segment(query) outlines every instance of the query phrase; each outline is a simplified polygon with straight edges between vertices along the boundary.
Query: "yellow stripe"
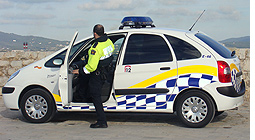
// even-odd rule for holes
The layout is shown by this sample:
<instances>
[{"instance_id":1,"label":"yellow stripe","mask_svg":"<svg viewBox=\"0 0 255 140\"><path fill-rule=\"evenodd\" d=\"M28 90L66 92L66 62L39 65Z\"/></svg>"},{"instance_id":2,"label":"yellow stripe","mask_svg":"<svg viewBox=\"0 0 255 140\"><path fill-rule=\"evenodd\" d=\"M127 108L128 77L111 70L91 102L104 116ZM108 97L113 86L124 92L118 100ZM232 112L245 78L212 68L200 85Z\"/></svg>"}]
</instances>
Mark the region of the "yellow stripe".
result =
<instances>
[{"instance_id":1,"label":"yellow stripe","mask_svg":"<svg viewBox=\"0 0 255 140\"><path fill-rule=\"evenodd\" d=\"M122 95L115 95L116 98L120 97Z\"/></svg>"},{"instance_id":2,"label":"yellow stripe","mask_svg":"<svg viewBox=\"0 0 255 140\"><path fill-rule=\"evenodd\" d=\"M239 70L235 64L233 63L231 63L230 66L231 71L235 68L239 73Z\"/></svg>"},{"instance_id":3,"label":"yellow stripe","mask_svg":"<svg viewBox=\"0 0 255 140\"><path fill-rule=\"evenodd\" d=\"M128 88L144 88L153 84L161 81L170 77L177 76L177 69L173 69L173 70L168 71L155 76L141 82L130 87Z\"/></svg>"},{"instance_id":4,"label":"yellow stripe","mask_svg":"<svg viewBox=\"0 0 255 140\"><path fill-rule=\"evenodd\" d=\"M61 97L59 95L52 93L54 97L56 102L62 102Z\"/></svg>"},{"instance_id":5,"label":"yellow stripe","mask_svg":"<svg viewBox=\"0 0 255 140\"><path fill-rule=\"evenodd\" d=\"M217 68L215 67L203 65L191 65L193 66L188 66L182 67L178 69L178 75L193 73L199 73L206 74L210 75L217 76ZM173 69L173 70L168 71L155 76L141 82L130 87L128 88L144 88L154 84L161 81L169 78L175 76L177 76L177 69Z\"/></svg>"},{"instance_id":6,"label":"yellow stripe","mask_svg":"<svg viewBox=\"0 0 255 140\"><path fill-rule=\"evenodd\" d=\"M186 74L191 73L198 73L210 75L217 76L217 68L215 67L203 65L191 65L193 66L188 66L182 67L178 69L178 75Z\"/></svg>"}]
</instances>

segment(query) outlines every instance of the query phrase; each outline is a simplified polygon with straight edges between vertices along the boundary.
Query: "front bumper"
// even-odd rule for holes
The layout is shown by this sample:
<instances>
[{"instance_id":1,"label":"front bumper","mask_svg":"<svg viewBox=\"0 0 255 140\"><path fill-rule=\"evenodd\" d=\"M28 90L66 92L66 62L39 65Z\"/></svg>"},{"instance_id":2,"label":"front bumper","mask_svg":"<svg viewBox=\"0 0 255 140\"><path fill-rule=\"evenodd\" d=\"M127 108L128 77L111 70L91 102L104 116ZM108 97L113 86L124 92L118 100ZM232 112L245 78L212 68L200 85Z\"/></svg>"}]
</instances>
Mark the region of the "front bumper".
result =
<instances>
[{"instance_id":1,"label":"front bumper","mask_svg":"<svg viewBox=\"0 0 255 140\"><path fill-rule=\"evenodd\" d=\"M2 94L10 94L14 92L15 88L11 87L3 87L2 90Z\"/></svg>"},{"instance_id":2,"label":"front bumper","mask_svg":"<svg viewBox=\"0 0 255 140\"><path fill-rule=\"evenodd\" d=\"M2 89L2 94L4 103L7 108L12 109L19 109L18 100L19 100L19 96L23 88L22 88L19 86L9 86L5 85Z\"/></svg>"}]
</instances>

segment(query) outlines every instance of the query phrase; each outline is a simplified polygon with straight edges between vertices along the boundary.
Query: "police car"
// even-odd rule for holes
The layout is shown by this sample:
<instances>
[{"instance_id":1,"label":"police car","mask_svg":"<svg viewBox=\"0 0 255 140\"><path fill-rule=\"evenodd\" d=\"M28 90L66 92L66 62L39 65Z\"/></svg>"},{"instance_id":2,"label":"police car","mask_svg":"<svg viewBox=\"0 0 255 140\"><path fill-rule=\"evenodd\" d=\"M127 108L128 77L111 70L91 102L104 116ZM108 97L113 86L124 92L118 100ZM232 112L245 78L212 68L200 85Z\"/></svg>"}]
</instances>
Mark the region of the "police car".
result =
<instances>
[{"instance_id":1,"label":"police car","mask_svg":"<svg viewBox=\"0 0 255 140\"><path fill-rule=\"evenodd\" d=\"M239 59L235 56L235 52L232 52L205 34L200 32L187 31L174 29L146 28L136 28L131 28L109 32L107 34L114 44L115 50L113 55L114 59L108 69L107 78L104 83L102 94L103 105L106 112L145 112L176 113L182 122L190 127L203 127L210 123L214 117L224 111L238 107L243 103L243 97L245 92L245 88ZM5 105L8 108L21 111L25 119L31 122L40 123L50 121L56 112L67 111L95 111L94 105L90 101L78 100L74 98L79 90L80 85L78 81L80 77L72 74L73 64L86 59L86 53L95 40L92 36L76 42L77 32L70 44L70 45L41 60L27 66L19 70L12 75L2 90L3 97Z\"/></svg>"}]
</instances>

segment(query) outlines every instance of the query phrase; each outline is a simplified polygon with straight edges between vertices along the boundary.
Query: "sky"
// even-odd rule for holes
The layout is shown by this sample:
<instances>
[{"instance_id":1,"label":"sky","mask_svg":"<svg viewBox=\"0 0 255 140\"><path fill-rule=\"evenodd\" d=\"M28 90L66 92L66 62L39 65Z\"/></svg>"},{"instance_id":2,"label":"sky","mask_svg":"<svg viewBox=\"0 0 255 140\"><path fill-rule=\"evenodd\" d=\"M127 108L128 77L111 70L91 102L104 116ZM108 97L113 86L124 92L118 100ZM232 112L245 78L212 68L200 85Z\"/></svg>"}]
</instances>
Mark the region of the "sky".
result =
<instances>
[{"instance_id":1,"label":"sky","mask_svg":"<svg viewBox=\"0 0 255 140\"><path fill-rule=\"evenodd\" d=\"M123 17L128 16L148 16L152 18L156 27L165 28L170 28L188 30L204 10L206 10L204 14L192 30L197 31L201 31L218 41L235 37L250 36L250 0L0 0L0 31L8 33L13 33L26 36L31 35L38 36L65 41L71 40L75 31L79 31L78 40L86 37L92 35L92 29L95 24L100 24L104 25L106 31L117 30Z\"/></svg>"}]
</instances>

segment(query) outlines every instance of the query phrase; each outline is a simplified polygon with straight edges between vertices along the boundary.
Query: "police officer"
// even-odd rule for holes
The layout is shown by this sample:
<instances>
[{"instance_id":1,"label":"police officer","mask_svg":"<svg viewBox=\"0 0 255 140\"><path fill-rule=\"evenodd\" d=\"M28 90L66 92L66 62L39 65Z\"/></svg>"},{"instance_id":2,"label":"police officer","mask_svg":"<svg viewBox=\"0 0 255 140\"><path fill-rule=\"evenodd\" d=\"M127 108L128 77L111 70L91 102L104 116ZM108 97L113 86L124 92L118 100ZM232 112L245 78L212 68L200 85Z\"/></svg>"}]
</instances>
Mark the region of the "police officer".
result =
<instances>
[{"instance_id":1,"label":"police officer","mask_svg":"<svg viewBox=\"0 0 255 140\"><path fill-rule=\"evenodd\" d=\"M89 55L87 64L82 68L81 69L77 69L72 72L75 74L90 74L89 82L88 83L89 93L92 99L92 101L95 107L97 115L97 121L95 124L91 124L89 128L106 128L108 127L105 114L104 111L101 98L101 94L103 82L102 73L103 73L102 68L106 66L107 65L109 65L112 57L112 53L114 50L114 46L112 42L104 32L104 28L102 25L98 24L96 25L95 25L93 29L93 33L95 40L94 44L91 47L88 51L88 55Z\"/></svg>"}]
</instances>

